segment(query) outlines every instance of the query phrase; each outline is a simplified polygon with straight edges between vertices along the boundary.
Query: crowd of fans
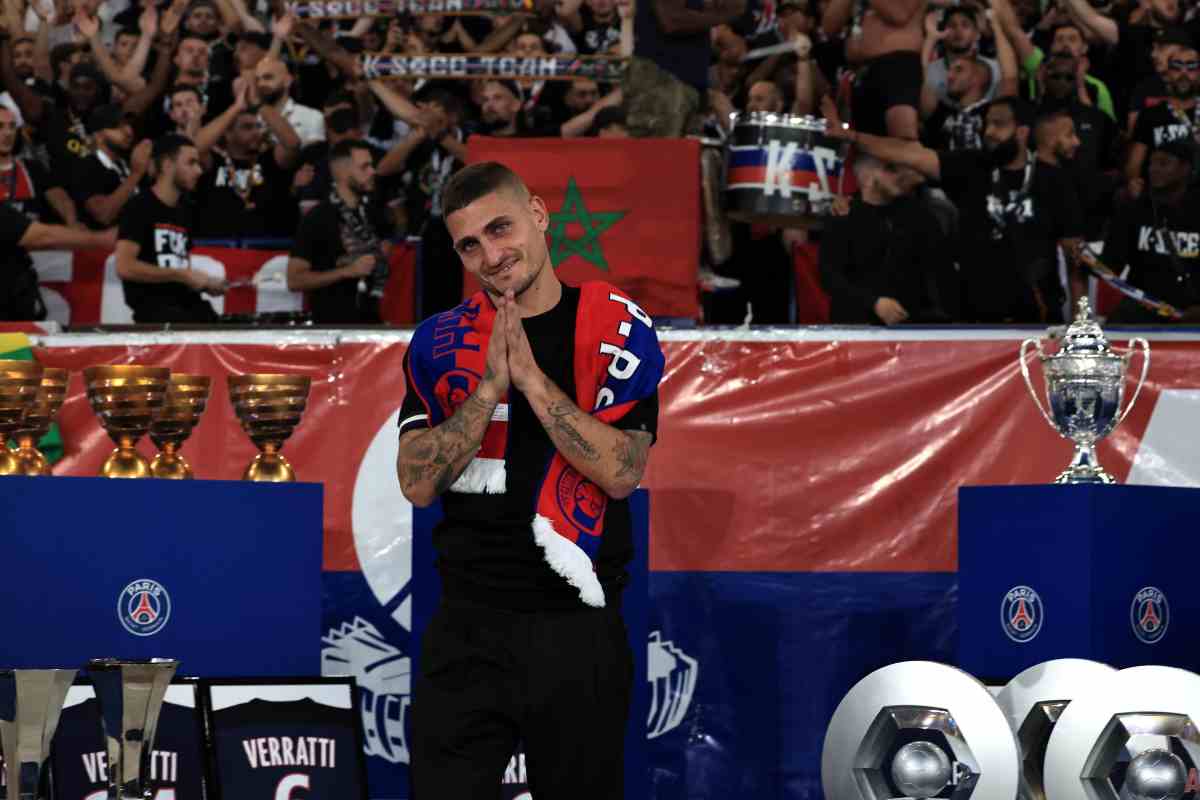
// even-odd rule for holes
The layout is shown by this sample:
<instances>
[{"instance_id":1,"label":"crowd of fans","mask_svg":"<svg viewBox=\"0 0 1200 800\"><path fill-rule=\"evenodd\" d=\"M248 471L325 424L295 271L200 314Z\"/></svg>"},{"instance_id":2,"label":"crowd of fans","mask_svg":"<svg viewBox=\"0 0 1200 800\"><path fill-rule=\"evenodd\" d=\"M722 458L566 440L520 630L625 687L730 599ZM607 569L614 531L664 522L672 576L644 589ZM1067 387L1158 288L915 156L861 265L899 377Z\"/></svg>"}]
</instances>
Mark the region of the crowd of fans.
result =
<instances>
[{"instance_id":1,"label":"crowd of fans","mask_svg":"<svg viewBox=\"0 0 1200 800\"><path fill-rule=\"evenodd\" d=\"M468 137L699 136L716 149L737 125L758 124L738 111L825 117L828 139L845 151L846 194L819 226L730 223L718 209L707 215L702 271L708 322L790 322L793 247L814 243L833 322L1033 322L1058 320L1085 288L1083 261L1096 258L1151 296L1179 308L1186 320L1200 319L1200 290L1192 273L1200 250L1200 208L1192 188L1200 123L1200 16L1177 0L1114 0L879 0L536 0L531 13L299 19L274 0L3 0L0 35L0 198L29 218L97 232L118 227L118 271L139 301L129 301L138 322L207 320L181 293L221 292L218 280L160 274L192 239L287 239L290 288L310 292L316 322L348 324L375 321L390 240L419 236L425 266L419 307L429 312L452 306L461 295L461 273L440 216L440 187L465 162ZM357 61L361 52L632 56L619 85L575 80L367 79ZM1128 299L1113 316L1120 321L1156 321L1146 307ZM185 231L188 241L166 242L161 225Z\"/></svg>"}]
</instances>

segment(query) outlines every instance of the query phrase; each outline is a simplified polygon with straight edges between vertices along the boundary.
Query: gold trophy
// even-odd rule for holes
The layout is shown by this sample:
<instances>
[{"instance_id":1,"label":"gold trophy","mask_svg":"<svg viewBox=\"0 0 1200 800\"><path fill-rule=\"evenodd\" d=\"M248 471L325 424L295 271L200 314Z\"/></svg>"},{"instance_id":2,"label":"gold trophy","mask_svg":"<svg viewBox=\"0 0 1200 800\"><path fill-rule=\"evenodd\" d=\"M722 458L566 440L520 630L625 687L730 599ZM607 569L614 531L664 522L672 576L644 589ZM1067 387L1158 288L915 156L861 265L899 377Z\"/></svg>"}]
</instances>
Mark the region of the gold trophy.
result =
<instances>
[{"instance_id":1,"label":"gold trophy","mask_svg":"<svg viewBox=\"0 0 1200 800\"><path fill-rule=\"evenodd\" d=\"M100 476L114 478L141 478L150 476L150 462L135 450L137 443L147 432L163 406L170 377L169 368L132 365L93 366L84 370L84 378L89 400L102 425L117 446L101 467Z\"/></svg>"},{"instance_id":2,"label":"gold trophy","mask_svg":"<svg viewBox=\"0 0 1200 800\"><path fill-rule=\"evenodd\" d=\"M65 399L68 386L69 370L61 368L46 367L43 371L42 379L33 404L29 409L22 425L14 434L18 445L17 456L21 462L21 474L33 476L47 476L52 474L51 466L35 444L46 434Z\"/></svg>"},{"instance_id":3,"label":"gold trophy","mask_svg":"<svg viewBox=\"0 0 1200 800\"><path fill-rule=\"evenodd\" d=\"M286 482L296 480L295 473L288 461L278 452L299 422L306 405L311 383L311 377L288 374L260 374L229 376L228 385L231 401L242 426L260 451L244 473L243 480L270 482Z\"/></svg>"},{"instance_id":4,"label":"gold trophy","mask_svg":"<svg viewBox=\"0 0 1200 800\"><path fill-rule=\"evenodd\" d=\"M12 475L23 474L19 457L8 448L8 437L23 426L25 417L36 398L43 374L43 366L34 361L16 360L0 360L0 475Z\"/></svg>"},{"instance_id":5,"label":"gold trophy","mask_svg":"<svg viewBox=\"0 0 1200 800\"><path fill-rule=\"evenodd\" d=\"M176 373L171 375L163 408L151 425L149 433L151 439L160 451L150 466L151 475L158 478L177 479L190 479L194 477L191 467L178 452L185 440L189 437L205 408L210 393L211 381L210 376Z\"/></svg>"}]
</instances>

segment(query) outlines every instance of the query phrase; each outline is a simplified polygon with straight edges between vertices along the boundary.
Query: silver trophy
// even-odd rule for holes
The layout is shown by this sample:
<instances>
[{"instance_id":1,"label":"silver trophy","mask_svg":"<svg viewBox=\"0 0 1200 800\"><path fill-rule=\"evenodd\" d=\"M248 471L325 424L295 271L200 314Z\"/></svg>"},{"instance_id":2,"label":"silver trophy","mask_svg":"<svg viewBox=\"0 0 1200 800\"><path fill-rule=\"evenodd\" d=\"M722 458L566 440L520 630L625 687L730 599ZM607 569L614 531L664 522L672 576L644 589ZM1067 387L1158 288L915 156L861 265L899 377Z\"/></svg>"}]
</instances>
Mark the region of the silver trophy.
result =
<instances>
[{"instance_id":1,"label":"silver trophy","mask_svg":"<svg viewBox=\"0 0 1200 800\"><path fill-rule=\"evenodd\" d=\"M1137 399L1145 380L1149 365L1149 343L1143 338L1130 339L1130 350L1120 354L1111 348L1098 323L1092 316L1087 298L1078 300L1076 318L1067 328L1058 352L1046 357L1039 339L1026 339L1021 345L1019 363L1027 387L1044 418L1061 435L1075 443L1074 456L1069 466L1055 478L1055 483L1080 484L1113 484L1115 479L1098 464L1094 446L1125 419ZM1143 360L1140 378L1128 405L1121 409L1126 371L1135 347L1142 347ZM1049 412L1040 401L1029 374L1027 350L1035 348L1044 371Z\"/></svg>"},{"instance_id":2,"label":"silver trophy","mask_svg":"<svg viewBox=\"0 0 1200 800\"><path fill-rule=\"evenodd\" d=\"M1180 669L1157 666L1139 666L1116 672L1085 690L1067 705L1050 735L1044 762L1044 780L1046 795L1054 800L1179 800L1184 795L1188 774L1200 760L1200 731L1196 730L1200 714L1200 676Z\"/></svg>"},{"instance_id":3,"label":"silver trophy","mask_svg":"<svg viewBox=\"0 0 1200 800\"><path fill-rule=\"evenodd\" d=\"M821 771L825 800L889 800L900 797L920 800L945 796L953 800L1014 800L1018 787L1018 751L1016 739L1000 707L980 681L954 667L931 662L910 661L885 666L860 680L839 703L827 730L822 752Z\"/></svg>"},{"instance_id":4,"label":"silver trophy","mask_svg":"<svg viewBox=\"0 0 1200 800\"><path fill-rule=\"evenodd\" d=\"M151 773L150 764L158 720L165 694L180 662L170 659L153 659L142 661L107 659L94 659L87 666L92 680L100 713L108 766L108 800L146 800L152 796L152 790L147 782Z\"/></svg>"},{"instance_id":5,"label":"silver trophy","mask_svg":"<svg viewBox=\"0 0 1200 800\"><path fill-rule=\"evenodd\" d=\"M74 680L77 671L72 669L14 669L0 671L0 732L7 775L7 800L37 800L45 795L39 793L45 765L67 693Z\"/></svg>"}]
</instances>

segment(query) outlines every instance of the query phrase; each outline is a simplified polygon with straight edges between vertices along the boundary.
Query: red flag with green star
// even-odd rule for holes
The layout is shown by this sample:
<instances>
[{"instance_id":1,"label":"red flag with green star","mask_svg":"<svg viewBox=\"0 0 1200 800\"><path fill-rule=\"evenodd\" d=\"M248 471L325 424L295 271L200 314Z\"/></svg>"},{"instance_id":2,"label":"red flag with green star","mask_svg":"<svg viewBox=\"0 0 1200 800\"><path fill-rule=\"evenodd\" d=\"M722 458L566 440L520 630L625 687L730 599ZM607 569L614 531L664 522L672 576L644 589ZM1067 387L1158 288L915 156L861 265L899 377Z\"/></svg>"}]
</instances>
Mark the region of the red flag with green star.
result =
<instances>
[{"instance_id":1,"label":"red flag with green star","mask_svg":"<svg viewBox=\"0 0 1200 800\"><path fill-rule=\"evenodd\" d=\"M562 281L575 286L587 280L604 280L624 290L652 316L695 318L698 312L696 279L701 247L701 209L699 171L699 143L692 140L640 139L509 139L475 136L469 140L469 162L498 161L513 169L546 204L551 216L548 238L552 263ZM478 284L466 275L465 297L478 290Z\"/></svg>"}]
</instances>

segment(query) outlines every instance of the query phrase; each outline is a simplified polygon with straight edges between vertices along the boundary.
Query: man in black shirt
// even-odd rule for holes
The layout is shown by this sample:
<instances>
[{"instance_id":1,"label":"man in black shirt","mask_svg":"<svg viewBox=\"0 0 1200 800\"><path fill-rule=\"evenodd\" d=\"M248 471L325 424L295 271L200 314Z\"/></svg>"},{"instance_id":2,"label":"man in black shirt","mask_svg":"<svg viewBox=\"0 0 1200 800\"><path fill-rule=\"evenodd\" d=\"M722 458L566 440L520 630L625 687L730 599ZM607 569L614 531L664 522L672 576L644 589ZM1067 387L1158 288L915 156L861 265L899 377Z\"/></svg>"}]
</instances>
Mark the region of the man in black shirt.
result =
<instances>
[{"instance_id":1,"label":"man in black shirt","mask_svg":"<svg viewBox=\"0 0 1200 800\"><path fill-rule=\"evenodd\" d=\"M860 150L883 160L910 166L930 178L939 181L960 212L957 254L963 288L961 315L968 321L999 323L1054 321L1062 318L1062 291L1058 273L1058 248L1061 244L1069 259L1072 296L1082 291L1074 259L1084 227L1079 202L1070 181L1057 168L1039 163L1029 151L1031 115L1022 100L1008 96L991 102L985 115L984 150L950 152L930 150L918 143L871 135L843 128L833 103L827 99L823 105L829 134L850 140Z\"/></svg>"},{"instance_id":2,"label":"man in black shirt","mask_svg":"<svg viewBox=\"0 0 1200 800\"><path fill-rule=\"evenodd\" d=\"M153 155L155 182L149 190L141 193L125 207L121 216L116 254L116 270L123 283L126 301L137 323L213 322L217 318L211 305L201 297L201 292L220 295L225 289L224 281L192 268L190 260L192 217L191 209L182 202L184 195L194 189L202 171L197 150L190 140L178 134L167 134L154 143Z\"/></svg>"},{"instance_id":3,"label":"man in black shirt","mask_svg":"<svg viewBox=\"0 0 1200 800\"><path fill-rule=\"evenodd\" d=\"M1148 191L1134 203L1114 216L1102 256L1104 263L1118 273L1129 267L1128 281L1154 299L1168 303L1184 311L1184 322L1195 324L1200 317L1200 195L1193 183L1195 147L1189 140L1168 140L1158 144L1151 153L1148 166ZM1110 317L1110 321L1122 323L1162 323L1164 319L1126 297Z\"/></svg>"},{"instance_id":4,"label":"man in black shirt","mask_svg":"<svg viewBox=\"0 0 1200 800\"><path fill-rule=\"evenodd\" d=\"M832 217L822 233L819 262L822 283L831 300L830 321L836 324L896 324L904 322L943 322L951 319L940 299L950 274L946 236L928 208L910 194L920 179L907 169L885 164L870 156L859 155L853 164L861 195L853 197L848 215Z\"/></svg>"},{"instance_id":5,"label":"man in black shirt","mask_svg":"<svg viewBox=\"0 0 1200 800\"><path fill-rule=\"evenodd\" d=\"M34 220L47 221L61 221L72 227L78 226L78 218L75 205L60 183L51 176L36 159L22 157L15 154L19 133L17 129L16 115L8 107L0 107L0 201L5 201Z\"/></svg>"},{"instance_id":6,"label":"man in black shirt","mask_svg":"<svg viewBox=\"0 0 1200 800\"><path fill-rule=\"evenodd\" d=\"M289 290L308 292L314 321L318 324L375 324L380 322L379 305L388 274L389 231L378 209L368 202L375 186L375 164L369 145L360 140L346 140L335 145L330 152L329 163L334 185L330 195L302 217L288 262L287 279Z\"/></svg>"},{"instance_id":7,"label":"man in black shirt","mask_svg":"<svg viewBox=\"0 0 1200 800\"><path fill-rule=\"evenodd\" d=\"M73 173L73 197L79 209L81 219L89 228L98 229L108 227L116 222L126 204L136 192L149 166L152 144L146 139L134 147L134 135L131 121L118 105L106 105L96 109L88 116L88 128L95 144L95 152L78 163Z\"/></svg>"},{"instance_id":8,"label":"man in black shirt","mask_svg":"<svg viewBox=\"0 0 1200 800\"><path fill-rule=\"evenodd\" d=\"M1179 47L1169 60L1164 77L1170 96L1163 102L1149 108L1139 114L1125 167L1125 177L1131 187L1131 195L1136 196L1139 192L1147 153L1151 148L1172 140L1196 141L1200 128L1200 106L1197 102L1197 94L1200 90L1200 54L1195 47Z\"/></svg>"},{"instance_id":9,"label":"man in black shirt","mask_svg":"<svg viewBox=\"0 0 1200 800\"><path fill-rule=\"evenodd\" d=\"M441 498L444 518L432 533L442 584L441 605L425 635L412 707L411 764L414 796L426 798L496 798L497 783L519 740L523 744L533 797L612 800L622 797L624 737L632 679L629 643L619 609L632 543L628 498L642 477L657 425L657 391L663 360L649 315L613 287L599 282L564 287L553 270L545 237L550 213L514 173L497 163L486 162L467 167L450 180L443 194L447 225L464 269L485 287L465 303L421 323L405 356L406 392L400 415L398 475L402 492L417 507Z\"/></svg>"}]
</instances>

